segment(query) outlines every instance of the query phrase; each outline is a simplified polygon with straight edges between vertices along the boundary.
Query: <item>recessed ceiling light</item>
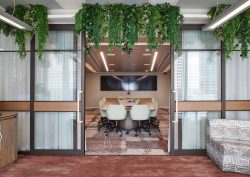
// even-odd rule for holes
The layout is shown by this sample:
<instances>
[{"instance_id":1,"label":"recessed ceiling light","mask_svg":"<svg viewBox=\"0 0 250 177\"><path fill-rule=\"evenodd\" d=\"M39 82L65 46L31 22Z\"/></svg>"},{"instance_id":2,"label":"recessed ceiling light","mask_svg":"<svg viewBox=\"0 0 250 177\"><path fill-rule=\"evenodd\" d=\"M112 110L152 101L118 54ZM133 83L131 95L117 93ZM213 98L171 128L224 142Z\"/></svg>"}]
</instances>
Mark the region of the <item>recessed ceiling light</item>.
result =
<instances>
[{"instance_id":1,"label":"recessed ceiling light","mask_svg":"<svg viewBox=\"0 0 250 177\"><path fill-rule=\"evenodd\" d=\"M54 19L67 18L73 18L74 16L74 14L49 14L48 17L50 19Z\"/></svg>"},{"instance_id":2,"label":"recessed ceiling light","mask_svg":"<svg viewBox=\"0 0 250 177\"><path fill-rule=\"evenodd\" d=\"M141 55L146 56L151 56L153 54L151 53L144 53Z\"/></svg>"},{"instance_id":3,"label":"recessed ceiling light","mask_svg":"<svg viewBox=\"0 0 250 177\"><path fill-rule=\"evenodd\" d=\"M151 64L144 64L145 66L149 66Z\"/></svg>"},{"instance_id":4,"label":"recessed ceiling light","mask_svg":"<svg viewBox=\"0 0 250 177\"><path fill-rule=\"evenodd\" d=\"M144 70L145 72L149 72L149 70Z\"/></svg>"},{"instance_id":5,"label":"recessed ceiling light","mask_svg":"<svg viewBox=\"0 0 250 177\"><path fill-rule=\"evenodd\" d=\"M207 14L183 14L184 18L208 18Z\"/></svg>"},{"instance_id":6,"label":"recessed ceiling light","mask_svg":"<svg viewBox=\"0 0 250 177\"><path fill-rule=\"evenodd\" d=\"M134 67L136 64L133 64Z\"/></svg>"},{"instance_id":7,"label":"recessed ceiling light","mask_svg":"<svg viewBox=\"0 0 250 177\"><path fill-rule=\"evenodd\" d=\"M150 71L153 71L154 66L157 58L158 52L156 52L155 51L153 60Z\"/></svg>"},{"instance_id":8,"label":"recessed ceiling light","mask_svg":"<svg viewBox=\"0 0 250 177\"><path fill-rule=\"evenodd\" d=\"M105 67L106 71L109 71L105 57L103 52L100 52L101 57Z\"/></svg>"},{"instance_id":9,"label":"recessed ceiling light","mask_svg":"<svg viewBox=\"0 0 250 177\"><path fill-rule=\"evenodd\" d=\"M108 53L105 55L110 56L115 56L117 54L112 53Z\"/></svg>"},{"instance_id":10,"label":"recessed ceiling light","mask_svg":"<svg viewBox=\"0 0 250 177\"><path fill-rule=\"evenodd\" d=\"M109 66L113 66L117 65L112 63L110 64L109 65Z\"/></svg>"}]
</instances>

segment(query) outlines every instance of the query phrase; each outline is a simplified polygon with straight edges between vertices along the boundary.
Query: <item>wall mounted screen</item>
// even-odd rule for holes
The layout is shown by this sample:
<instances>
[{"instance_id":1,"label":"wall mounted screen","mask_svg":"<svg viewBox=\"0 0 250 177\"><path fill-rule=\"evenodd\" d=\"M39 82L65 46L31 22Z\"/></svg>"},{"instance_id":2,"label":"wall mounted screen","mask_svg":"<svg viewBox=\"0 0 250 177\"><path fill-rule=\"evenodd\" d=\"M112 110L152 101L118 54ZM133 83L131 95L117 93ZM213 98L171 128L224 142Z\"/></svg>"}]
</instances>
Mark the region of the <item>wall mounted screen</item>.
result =
<instances>
[{"instance_id":1,"label":"wall mounted screen","mask_svg":"<svg viewBox=\"0 0 250 177\"><path fill-rule=\"evenodd\" d=\"M129 91L127 90L136 91L156 91L157 89L157 76L154 75L150 76L146 75L138 76L133 75L131 76L118 76L112 75L114 76L101 76L101 91Z\"/></svg>"}]
</instances>

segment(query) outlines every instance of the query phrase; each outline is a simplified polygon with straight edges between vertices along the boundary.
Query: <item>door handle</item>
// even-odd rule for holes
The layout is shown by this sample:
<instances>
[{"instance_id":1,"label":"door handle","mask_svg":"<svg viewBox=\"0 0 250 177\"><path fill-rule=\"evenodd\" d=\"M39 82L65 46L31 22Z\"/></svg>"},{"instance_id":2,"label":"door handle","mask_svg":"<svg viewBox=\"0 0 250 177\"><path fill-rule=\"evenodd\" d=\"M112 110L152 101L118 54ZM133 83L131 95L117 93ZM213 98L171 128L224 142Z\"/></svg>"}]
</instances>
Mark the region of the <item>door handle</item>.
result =
<instances>
[{"instance_id":1,"label":"door handle","mask_svg":"<svg viewBox=\"0 0 250 177\"><path fill-rule=\"evenodd\" d=\"M176 114L175 112L175 119L171 122L176 123L178 122L178 92L174 90L174 91L171 92L175 94L175 102L176 100L175 110Z\"/></svg>"},{"instance_id":2,"label":"door handle","mask_svg":"<svg viewBox=\"0 0 250 177\"><path fill-rule=\"evenodd\" d=\"M80 103L81 93L82 95L83 91L78 91L77 94L77 123L82 123L83 122L80 118Z\"/></svg>"}]
</instances>

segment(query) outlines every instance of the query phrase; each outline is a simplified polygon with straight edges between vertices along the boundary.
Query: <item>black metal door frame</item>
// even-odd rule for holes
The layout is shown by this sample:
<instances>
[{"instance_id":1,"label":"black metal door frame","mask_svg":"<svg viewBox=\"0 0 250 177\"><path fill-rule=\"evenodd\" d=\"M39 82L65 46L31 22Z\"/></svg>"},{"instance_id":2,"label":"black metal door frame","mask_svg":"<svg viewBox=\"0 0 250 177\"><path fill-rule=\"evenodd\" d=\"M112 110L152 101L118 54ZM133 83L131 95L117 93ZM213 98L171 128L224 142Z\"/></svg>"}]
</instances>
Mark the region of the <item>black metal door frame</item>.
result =
<instances>
[{"instance_id":1,"label":"black metal door frame","mask_svg":"<svg viewBox=\"0 0 250 177\"><path fill-rule=\"evenodd\" d=\"M175 61L174 54L174 49L171 45L171 84L170 105L170 155L174 156L183 155L205 155L206 153L206 149L200 149L194 150L196 149L187 150L183 150L182 147L182 119L178 119L178 146L179 147L175 148L175 123L173 122L175 119L175 95L171 92L175 90L174 73L174 59ZM221 43L221 50L220 48L221 54L221 104L221 117L225 119L225 64L223 46ZM199 24L194 24L196 25L183 25L180 30L202 30L203 25ZM182 46L182 37L180 41L180 46Z\"/></svg>"},{"instance_id":2,"label":"black metal door frame","mask_svg":"<svg viewBox=\"0 0 250 177\"><path fill-rule=\"evenodd\" d=\"M75 155L80 156L85 154L85 99L85 94L81 94L81 99L83 104L80 104L81 118L84 121L81 125L81 149L77 149L77 121L74 121L73 130L73 149L66 150L56 149L35 149L35 135L34 137L35 129L35 112L34 108L35 98L35 57L36 53L35 44L35 36L33 36L31 41L30 70L31 75L30 78L30 150L29 154L34 155L70 155L74 156ZM85 54L84 47L86 43L86 38L85 33L81 33L81 49L77 49L77 41L74 42L75 44L74 50L70 50L76 52L80 52L81 58L80 56L81 62L81 86L82 90L85 90ZM74 25L69 25L59 24L57 25L49 25L49 30L60 31L74 31ZM68 102L66 101L59 101L62 102ZM75 77L79 77L78 75ZM73 101L71 102L75 102L77 101ZM51 111L47 111L45 112L49 112ZM78 62L77 65L79 65ZM75 39L76 41L76 36Z\"/></svg>"}]
</instances>

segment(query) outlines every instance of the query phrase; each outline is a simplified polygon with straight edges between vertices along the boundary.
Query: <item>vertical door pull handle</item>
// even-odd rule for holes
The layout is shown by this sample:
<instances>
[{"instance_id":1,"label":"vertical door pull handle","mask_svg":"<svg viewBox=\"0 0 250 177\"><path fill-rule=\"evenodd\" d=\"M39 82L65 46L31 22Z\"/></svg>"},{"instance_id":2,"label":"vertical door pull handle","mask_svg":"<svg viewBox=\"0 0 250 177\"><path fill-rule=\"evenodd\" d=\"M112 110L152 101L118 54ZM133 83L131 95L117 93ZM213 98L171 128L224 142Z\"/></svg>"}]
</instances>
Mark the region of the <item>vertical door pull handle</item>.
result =
<instances>
[{"instance_id":1,"label":"vertical door pull handle","mask_svg":"<svg viewBox=\"0 0 250 177\"><path fill-rule=\"evenodd\" d=\"M78 91L77 94L77 123L82 123L83 122L80 118L80 103L81 93L82 95L83 91Z\"/></svg>"},{"instance_id":2,"label":"vertical door pull handle","mask_svg":"<svg viewBox=\"0 0 250 177\"><path fill-rule=\"evenodd\" d=\"M175 99L176 103L175 107L176 109L175 110L176 114L175 112L175 119L171 122L177 123L178 121L178 92L174 90L174 91L171 92L175 94Z\"/></svg>"}]
</instances>

